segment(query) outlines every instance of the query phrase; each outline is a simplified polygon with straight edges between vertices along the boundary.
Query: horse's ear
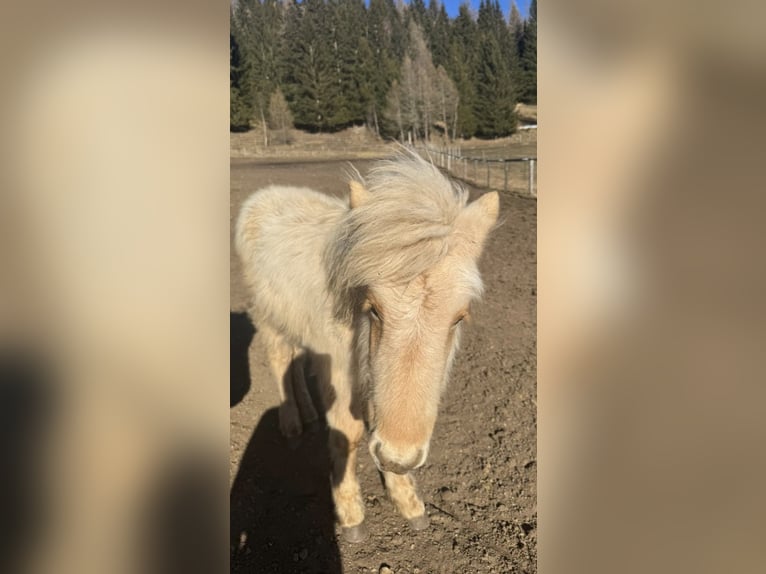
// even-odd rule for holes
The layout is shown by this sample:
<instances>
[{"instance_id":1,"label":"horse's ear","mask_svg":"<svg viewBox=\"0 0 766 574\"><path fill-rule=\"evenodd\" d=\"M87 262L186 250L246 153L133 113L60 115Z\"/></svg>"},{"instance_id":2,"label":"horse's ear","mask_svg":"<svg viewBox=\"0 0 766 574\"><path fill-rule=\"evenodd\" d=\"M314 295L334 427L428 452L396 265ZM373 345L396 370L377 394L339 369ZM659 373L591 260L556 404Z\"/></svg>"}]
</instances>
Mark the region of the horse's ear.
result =
<instances>
[{"instance_id":1,"label":"horse's ear","mask_svg":"<svg viewBox=\"0 0 766 574\"><path fill-rule=\"evenodd\" d=\"M349 182L350 193L349 197L350 199L350 205L352 209L358 208L368 202L372 195L364 186L361 182L354 180Z\"/></svg>"},{"instance_id":2,"label":"horse's ear","mask_svg":"<svg viewBox=\"0 0 766 574\"><path fill-rule=\"evenodd\" d=\"M497 221L499 213L499 195L496 191L485 194L467 206L459 216L457 223L463 233L471 238L473 244L478 246L480 251L482 245L488 234Z\"/></svg>"}]
</instances>

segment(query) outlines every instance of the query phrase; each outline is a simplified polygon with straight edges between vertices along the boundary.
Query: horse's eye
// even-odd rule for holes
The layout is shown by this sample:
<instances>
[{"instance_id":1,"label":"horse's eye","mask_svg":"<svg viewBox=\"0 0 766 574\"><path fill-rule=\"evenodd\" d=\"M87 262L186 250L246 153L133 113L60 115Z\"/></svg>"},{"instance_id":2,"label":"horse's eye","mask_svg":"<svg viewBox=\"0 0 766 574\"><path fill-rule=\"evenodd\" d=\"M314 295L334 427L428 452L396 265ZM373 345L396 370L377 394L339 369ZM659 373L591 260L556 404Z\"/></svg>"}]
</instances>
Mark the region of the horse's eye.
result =
<instances>
[{"instance_id":1,"label":"horse's eye","mask_svg":"<svg viewBox=\"0 0 766 574\"><path fill-rule=\"evenodd\" d=\"M370 306L369 313L371 317L377 321L381 321L380 315L377 310L374 306Z\"/></svg>"},{"instance_id":2,"label":"horse's eye","mask_svg":"<svg viewBox=\"0 0 766 574\"><path fill-rule=\"evenodd\" d=\"M453 322L452 327L455 327L462 323L465 318L465 315L462 315L459 317Z\"/></svg>"}]
</instances>

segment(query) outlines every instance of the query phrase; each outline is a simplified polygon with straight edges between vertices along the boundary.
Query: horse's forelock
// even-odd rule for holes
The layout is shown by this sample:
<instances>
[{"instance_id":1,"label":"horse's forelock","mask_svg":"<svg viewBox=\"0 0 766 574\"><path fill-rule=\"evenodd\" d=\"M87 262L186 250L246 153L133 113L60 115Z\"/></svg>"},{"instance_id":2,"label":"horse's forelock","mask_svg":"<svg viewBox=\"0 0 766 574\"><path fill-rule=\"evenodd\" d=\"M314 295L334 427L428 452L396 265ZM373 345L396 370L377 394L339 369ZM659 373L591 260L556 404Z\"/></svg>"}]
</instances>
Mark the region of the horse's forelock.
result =
<instances>
[{"instance_id":1,"label":"horse's forelock","mask_svg":"<svg viewBox=\"0 0 766 574\"><path fill-rule=\"evenodd\" d=\"M380 162L368 173L365 184L372 197L362 206L349 211L334 243L327 254L331 286L335 291L345 290L378 282L400 283L410 281L438 263L447 255L457 216L466 205L467 193L464 188L450 181L432 164L411 153L403 153L393 159Z\"/></svg>"}]
</instances>

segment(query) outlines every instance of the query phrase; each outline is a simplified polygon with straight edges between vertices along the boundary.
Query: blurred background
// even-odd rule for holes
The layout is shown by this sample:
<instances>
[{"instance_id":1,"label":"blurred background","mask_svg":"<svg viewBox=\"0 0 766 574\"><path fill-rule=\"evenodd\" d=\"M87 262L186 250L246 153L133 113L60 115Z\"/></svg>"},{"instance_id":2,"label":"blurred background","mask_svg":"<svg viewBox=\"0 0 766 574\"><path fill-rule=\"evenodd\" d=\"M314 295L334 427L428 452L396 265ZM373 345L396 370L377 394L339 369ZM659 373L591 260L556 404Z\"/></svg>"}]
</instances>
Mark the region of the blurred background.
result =
<instances>
[{"instance_id":1,"label":"blurred background","mask_svg":"<svg viewBox=\"0 0 766 574\"><path fill-rule=\"evenodd\" d=\"M7 4L2 7L2 154L0 210L0 435L1 572L210 572L226 564L228 413L226 406L228 270L228 96L226 79L228 12L195 4L171 5L39 2L36 6Z\"/></svg>"},{"instance_id":2,"label":"blurred background","mask_svg":"<svg viewBox=\"0 0 766 574\"><path fill-rule=\"evenodd\" d=\"M225 571L229 411L227 405L228 193L231 79L231 7L187 3L42 3L4 5L0 10L2 153L0 212L0 316L2 355L0 512L3 572ZM546 572L762 572L764 561L764 437L762 163L766 48L761 28L764 8L760 3L547 1L539 9L538 150L544 161L537 174L539 208L538 393L539 570ZM376 94L378 104L388 102L388 90ZM292 109L294 127L306 121ZM301 130L326 134L328 126Z\"/></svg>"},{"instance_id":3,"label":"blurred background","mask_svg":"<svg viewBox=\"0 0 766 574\"><path fill-rule=\"evenodd\" d=\"M540 133L539 304L539 563L541 572L758 572L766 562L763 544L764 482L764 372L759 345L764 340L763 267L760 262L764 227L758 220L764 205L762 175L766 39L757 26L765 8L753 2L547 2L540 7L539 78Z\"/></svg>"}]
</instances>

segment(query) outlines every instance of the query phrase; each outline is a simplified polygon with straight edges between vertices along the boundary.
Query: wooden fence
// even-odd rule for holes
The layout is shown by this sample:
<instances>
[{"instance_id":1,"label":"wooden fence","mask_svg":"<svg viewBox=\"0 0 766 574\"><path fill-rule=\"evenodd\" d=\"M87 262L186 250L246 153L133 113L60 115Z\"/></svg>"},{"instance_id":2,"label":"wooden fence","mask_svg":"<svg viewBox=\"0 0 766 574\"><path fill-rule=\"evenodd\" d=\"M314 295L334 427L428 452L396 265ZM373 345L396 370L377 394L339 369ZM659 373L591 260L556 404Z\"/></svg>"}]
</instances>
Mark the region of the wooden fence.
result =
<instances>
[{"instance_id":1,"label":"wooden fence","mask_svg":"<svg viewBox=\"0 0 766 574\"><path fill-rule=\"evenodd\" d=\"M536 198L537 194L536 167L537 157L501 158L471 157L462 155L460 148L451 147L439 148L423 145L419 145L415 148L423 155L430 158L436 165L446 170L453 176L480 187L497 190L525 193Z\"/></svg>"}]
</instances>

